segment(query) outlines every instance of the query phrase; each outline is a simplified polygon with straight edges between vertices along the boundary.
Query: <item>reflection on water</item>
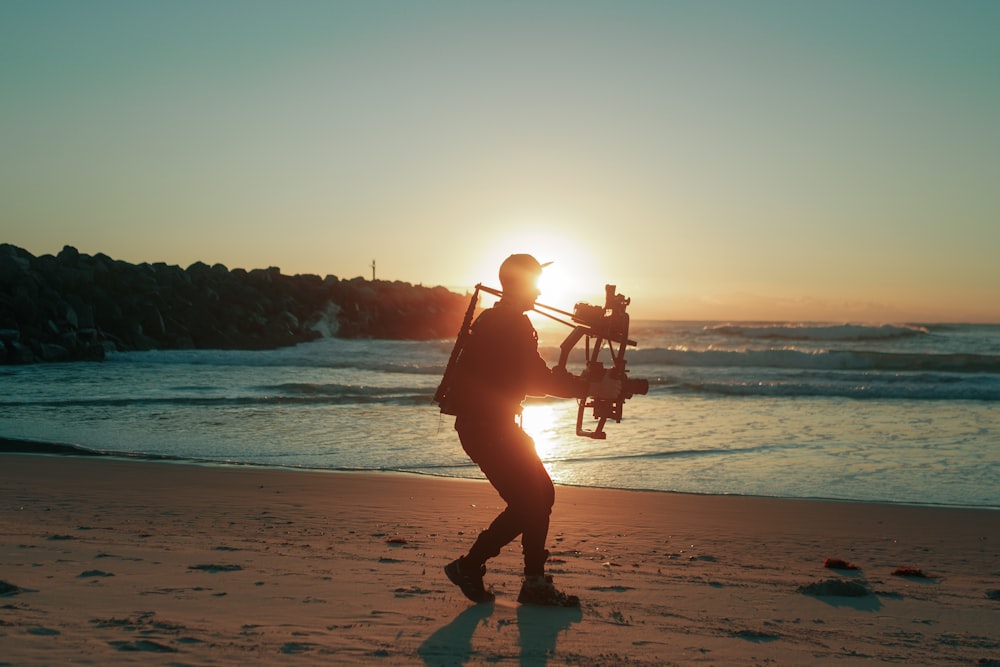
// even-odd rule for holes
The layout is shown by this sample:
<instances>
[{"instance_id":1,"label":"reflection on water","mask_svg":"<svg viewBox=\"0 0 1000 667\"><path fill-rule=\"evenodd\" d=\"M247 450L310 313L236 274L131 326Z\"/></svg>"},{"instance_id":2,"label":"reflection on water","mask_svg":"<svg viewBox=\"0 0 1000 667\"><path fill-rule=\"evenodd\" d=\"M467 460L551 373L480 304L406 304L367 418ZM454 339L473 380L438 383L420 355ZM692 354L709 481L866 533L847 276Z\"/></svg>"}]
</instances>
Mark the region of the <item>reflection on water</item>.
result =
<instances>
[{"instance_id":1,"label":"reflection on water","mask_svg":"<svg viewBox=\"0 0 1000 667\"><path fill-rule=\"evenodd\" d=\"M567 432L567 415L573 414L570 420L575 419L576 401L566 401L564 402L550 402L528 403L524 408L522 415L522 428L534 439L536 451L541 459L546 462L554 458L564 458L567 453L565 445Z\"/></svg>"},{"instance_id":2,"label":"reflection on water","mask_svg":"<svg viewBox=\"0 0 1000 667\"><path fill-rule=\"evenodd\" d=\"M1000 327L952 326L916 336L854 341L844 338L857 333L850 327L792 329L805 342L767 339L776 327L720 327L661 323L636 333L644 345L629 360L635 375L652 381L650 392L626 402L622 424L608 423L605 441L575 436L576 400L529 399L522 420L555 484L670 491L998 506L1000 365ZM291 348L257 352L201 350L139 352L113 355L105 362L0 367L0 436L74 444L92 449L218 461L343 469L395 470L478 479L482 474L463 452L453 428L454 418L441 414L430 401L451 348L450 342L354 341L327 339ZM585 411L583 427L594 428L591 410Z\"/></svg>"}]
</instances>

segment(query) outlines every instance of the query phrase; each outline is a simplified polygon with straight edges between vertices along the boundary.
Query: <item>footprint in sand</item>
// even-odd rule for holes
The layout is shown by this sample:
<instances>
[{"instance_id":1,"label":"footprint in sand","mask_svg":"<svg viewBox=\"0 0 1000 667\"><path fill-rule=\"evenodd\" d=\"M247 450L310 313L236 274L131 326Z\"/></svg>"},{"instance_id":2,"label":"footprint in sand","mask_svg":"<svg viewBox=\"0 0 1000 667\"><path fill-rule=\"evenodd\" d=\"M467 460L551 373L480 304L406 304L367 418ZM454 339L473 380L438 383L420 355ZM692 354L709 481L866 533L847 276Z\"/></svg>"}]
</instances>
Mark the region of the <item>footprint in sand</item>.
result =
<instances>
[{"instance_id":1,"label":"footprint in sand","mask_svg":"<svg viewBox=\"0 0 1000 667\"><path fill-rule=\"evenodd\" d=\"M110 641L108 643L119 651L126 652L144 652L167 653L175 653L179 651L172 647L149 640L137 640L135 641Z\"/></svg>"},{"instance_id":2,"label":"footprint in sand","mask_svg":"<svg viewBox=\"0 0 1000 667\"><path fill-rule=\"evenodd\" d=\"M109 577L116 576L112 573L110 573L99 570L87 570L78 575L78 578L96 578Z\"/></svg>"},{"instance_id":3,"label":"footprint in sand","mask_svg":"<svg viewBox=\"0 0 1000 667\"><path fill-rule=\"evenodd\" d=\"M25 590L17 586L6 581L0 580L0 597L12 596L22 592Z\"/></svg>"},{"instance_id":4,"label":"footprint in sand","mask_svg":"<svg viewBox=\"0 0 1000 667\"><path fill-rule=\"evenodd\" d=\"M283 645L279 650L282 654L298 654L308 652L315 649L315 645L307 643L290 642Z\"/></svg>"},{"instance_id":5,"label":"footprint in sand","mask_svg":"<svg viewBox=\"0 0 1000 667\"><path fill-rule=\"evenodd\" d=\"M211 573L229 572L242 570L242 566L233 564L225 564L221 565L215 564L201 564L199 565L192 565L187 569L203 571Z\"/></svg>"},{"instance_id":6,"label":"footprint in sand","mask_svg":"<svg viewBox=\"0 0 1000 667\"><path fill-rule=\"evenodd\" d=\"M854 581L847 581L835 579L829 579L824 581L798 587L799 592L809 595L836 597L861 597L872 595L872 591L862 584Z\"/></svg>"},{"instance_id":7,"label":"footprint in sand","mask_svg":"<svg viewBox=\"0 0 1000 667\"><path fill-rule=\"evenodd\" d=\"M613 585L611 586L598 586L590 587L588 590L603 592L626 592L630 590L634 590L634 588L632 587L617 585Z\"/></svg>"}]
</instances>

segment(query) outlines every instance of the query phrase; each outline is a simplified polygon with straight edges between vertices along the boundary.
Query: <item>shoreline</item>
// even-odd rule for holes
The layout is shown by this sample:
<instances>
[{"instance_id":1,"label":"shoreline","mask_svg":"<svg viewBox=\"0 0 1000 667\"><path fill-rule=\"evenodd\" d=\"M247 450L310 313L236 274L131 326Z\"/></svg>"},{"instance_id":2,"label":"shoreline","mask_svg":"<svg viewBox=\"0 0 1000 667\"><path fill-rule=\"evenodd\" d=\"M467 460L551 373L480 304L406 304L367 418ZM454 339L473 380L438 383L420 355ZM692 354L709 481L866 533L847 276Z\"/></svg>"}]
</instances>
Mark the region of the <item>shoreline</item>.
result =
<instances>
[{"instance_id":1,"label":"shoreline","mask_svg":"<svg viewBox=\"0 0 1000 667\"><path fill-rule=\"evenodd\" d=\"M427 476L231 466L166 465L126 458L4 455L0 482L0 586L9 586L0 606L0 629L7 660L16 665L143 662L159 658L190 664L272 664L293 655L301 664L398 664L679 665L712 664L1000 664L1000 634L995 621L1000 605L1000 516L989 510L646 492L559 486L552 518L549 568L559 586L583 599L580 611L517 606L521 551L516 541L488 564L487 584L495 587L496 605L473 605L444 577L441 567L460 554L503 505L486 482ZM830 569L828 558L853 563L857 570Z\"/></svg>"},{"instance_id":2,"label":"shoreline","mask_svg":"<svg viewBox=\"0 0 1000 667\"><path fill-rule=\"evenodd\" d=\"M50 442L0 436L0 457L6 455L73 456L169 463L181 465L216 467L248 467L268 470L352 474L394 474L437 479L450 479L474 481L485 481L482 477L460 477L401 469L375 469L340 467L315 467L300 465L283 465L247 462L200 459L162 454L133 453L94 449L74 444ZM926 508L945 508L1000 511L1000 505L978 505L954 503L919 503L884 500L871 500L815 496L809 497L796 497L695 492L645 488L608 487L556 483L556 487L635 492L639 493L672 494L700 497L758 498L780 500L794 500Z\"/></svg>"}]
</instances>

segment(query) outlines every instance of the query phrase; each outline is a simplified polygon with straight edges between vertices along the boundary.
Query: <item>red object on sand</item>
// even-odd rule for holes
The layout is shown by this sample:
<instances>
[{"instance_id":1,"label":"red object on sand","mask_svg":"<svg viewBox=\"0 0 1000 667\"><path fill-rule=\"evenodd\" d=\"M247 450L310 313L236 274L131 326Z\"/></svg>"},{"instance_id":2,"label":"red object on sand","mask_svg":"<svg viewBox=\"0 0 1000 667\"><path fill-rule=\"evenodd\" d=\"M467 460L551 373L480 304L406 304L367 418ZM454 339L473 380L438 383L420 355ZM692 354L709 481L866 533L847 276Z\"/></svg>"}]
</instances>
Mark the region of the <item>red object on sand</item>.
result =
<instances>
[{"instance_id":1,"label":"red object on sand","mask_svg":"<svg viewBox=\"0 0 1000 667\"><path fill-rule=\"evenodd\" d=\"M849 570L859 570L858 566L842 559L834 558L828 558L824 560L824 567L832 569Z\"/></svg>"}]
</instances>

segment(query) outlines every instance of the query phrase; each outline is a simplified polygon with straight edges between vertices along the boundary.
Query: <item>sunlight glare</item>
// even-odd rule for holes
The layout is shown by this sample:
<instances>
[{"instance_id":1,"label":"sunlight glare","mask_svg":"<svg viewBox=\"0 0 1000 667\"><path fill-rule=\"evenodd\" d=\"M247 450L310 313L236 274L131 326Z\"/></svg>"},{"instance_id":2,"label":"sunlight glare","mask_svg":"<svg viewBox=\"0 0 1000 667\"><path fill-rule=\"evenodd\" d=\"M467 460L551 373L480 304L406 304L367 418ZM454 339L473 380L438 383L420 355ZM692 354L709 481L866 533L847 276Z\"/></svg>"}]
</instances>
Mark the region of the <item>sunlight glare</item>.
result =
<instances>
[{"instance_id":1,"label":"sunlight glare","mask_svg":"<svg viewBox=\"0 0 1000 667\"><path fill-rule=\"evenodd\" d=\"M507 256L517 253L529 253L541 262L553 262L543 272L539 285L541 292L539 302L562 310L571 311L576 302L582 301L603 305L605 277L599 256L592 252L575 231L576 226L535 219L523 219L515 223L503 223L492 227L498 231L490 241L474 267L478 275L472 282L499 288L497 273L499 266ZM491 305L488 300L483 306Z\"/></svg>"},{"instance_id":2,"label":"sunlight glare","mask_svg":"<svg viewBox=\"0 0 1000 667\"><path fill-rule=\"evenodd\" d=\"M571 400L553 402L529 403L524 406L522 417L522 427L534 439L536 451L544 463L565 454L565 440L567 433L572 434L576 402Z\"/></svg>"}]
</instances>

